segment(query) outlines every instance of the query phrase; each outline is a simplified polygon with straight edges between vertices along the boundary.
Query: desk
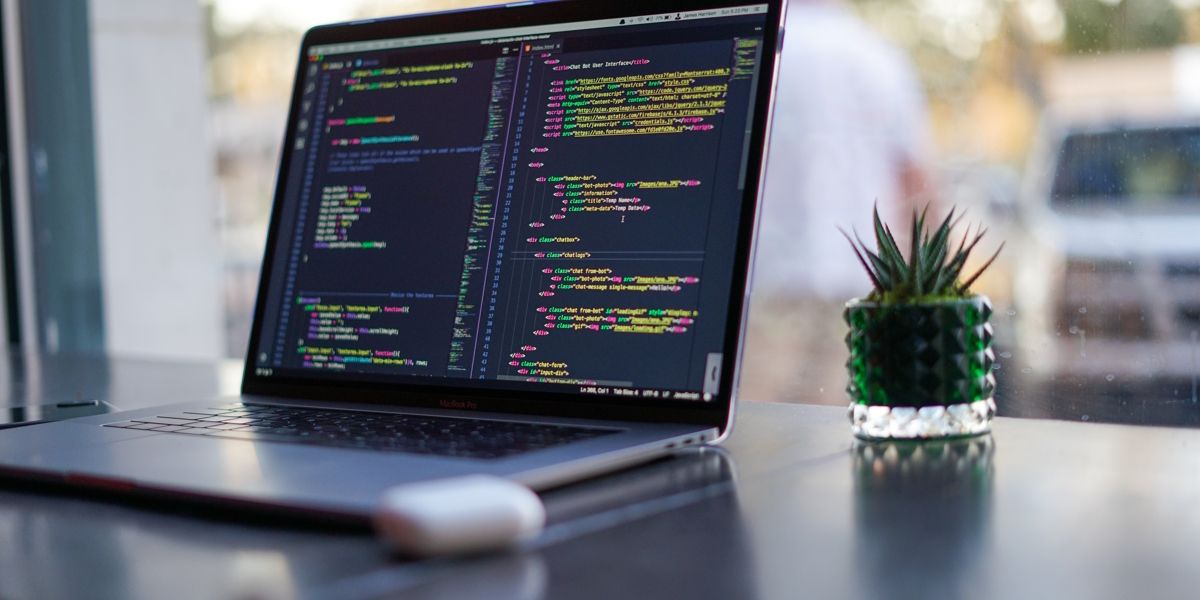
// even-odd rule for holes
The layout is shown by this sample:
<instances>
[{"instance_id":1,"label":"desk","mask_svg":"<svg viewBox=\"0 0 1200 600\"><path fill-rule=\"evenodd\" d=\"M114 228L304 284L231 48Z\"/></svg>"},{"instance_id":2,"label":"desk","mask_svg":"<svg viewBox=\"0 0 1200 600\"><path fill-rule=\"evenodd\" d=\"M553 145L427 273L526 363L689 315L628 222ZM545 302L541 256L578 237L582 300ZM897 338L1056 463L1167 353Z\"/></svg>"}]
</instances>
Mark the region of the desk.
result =
<instances>
[{"instance_id":1,"label":"desk","mask_svg":"<svg viewBox=\"0 0 1200 600\"><path fill-rule=\"evenodd\" d=\"M154 507L0 486L0 598L324 598L412 597L417 598L858 598L1098 598L1195 597L1200 581L1200 431L999 418L992 437L936 445L863 445L850 439L842 408L743 402L734 434L723 450L705 449L545 494L551 523L542 537L519 552L482 558L412 562L390 559L369 532L274 523L187 507ZM58 381L55 393L91 394L129 408L185 399L223 387L214 367L130 361L64 360L28 377ZM11 378L6 400L21 399Z\"/></svg>"}]
</instances>

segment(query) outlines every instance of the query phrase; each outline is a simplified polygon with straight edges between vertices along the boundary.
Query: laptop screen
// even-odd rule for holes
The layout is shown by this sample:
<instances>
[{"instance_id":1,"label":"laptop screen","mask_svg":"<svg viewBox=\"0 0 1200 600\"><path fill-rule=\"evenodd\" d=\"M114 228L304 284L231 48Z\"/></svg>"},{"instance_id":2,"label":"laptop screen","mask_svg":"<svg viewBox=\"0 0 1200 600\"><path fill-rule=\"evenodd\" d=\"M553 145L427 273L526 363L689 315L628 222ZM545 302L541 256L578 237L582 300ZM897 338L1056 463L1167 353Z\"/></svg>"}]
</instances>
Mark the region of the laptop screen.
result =
<instances>
[{"instance_id":1,"label":"laptop screen","mask_svg":"<svg viewBox=\"0 0 1200 600\"><path fill-rule=\"evenodd\" d=\"M702 402L718 396L732 302L742 297L734 285L737 240L749 172L752 113L761 63L766 4L504 29L308 46L274 225L274 248L251 359L257 376L333 380L400 382Z\"/></svg>"}]
</instances>

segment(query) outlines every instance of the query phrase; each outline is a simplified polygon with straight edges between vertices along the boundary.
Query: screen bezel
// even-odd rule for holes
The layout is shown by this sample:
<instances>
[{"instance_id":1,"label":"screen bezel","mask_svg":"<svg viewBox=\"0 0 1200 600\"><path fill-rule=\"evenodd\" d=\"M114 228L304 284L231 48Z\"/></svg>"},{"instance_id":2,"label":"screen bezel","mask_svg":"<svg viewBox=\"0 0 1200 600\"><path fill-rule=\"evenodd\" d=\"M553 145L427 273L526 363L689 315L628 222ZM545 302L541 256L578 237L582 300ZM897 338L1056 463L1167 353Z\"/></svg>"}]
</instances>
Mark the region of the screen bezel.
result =
<instances>
[{"instance_id":1,"label":"screen bezel","mask_svg":"<svg viewBox=\"0 0 1200 600\"><path fill-rule=\"evenodd\" d=\"M758 203L783 22L784 0L642 0L635 2L587 2L583 0L560 0L318 26L309 30L302 39L281 156L242 385L242 394L299 398L332 402L383 403L395 406L433 407L596 419L685 423L718 427L723 435L731 420L743 330ZM285 141L294 139L308 49L315 45L548 24L748 5L767 4L758 86L755 98L747 171L736 246L724 340L720 391L711 401L630 399L568 392L491 390L455 385L455 379L447 377L432 385L404 382L333 381L279 374L268 376L256 374L255 363L273 265L293 148Z\"/></svg>"}]
</instances>

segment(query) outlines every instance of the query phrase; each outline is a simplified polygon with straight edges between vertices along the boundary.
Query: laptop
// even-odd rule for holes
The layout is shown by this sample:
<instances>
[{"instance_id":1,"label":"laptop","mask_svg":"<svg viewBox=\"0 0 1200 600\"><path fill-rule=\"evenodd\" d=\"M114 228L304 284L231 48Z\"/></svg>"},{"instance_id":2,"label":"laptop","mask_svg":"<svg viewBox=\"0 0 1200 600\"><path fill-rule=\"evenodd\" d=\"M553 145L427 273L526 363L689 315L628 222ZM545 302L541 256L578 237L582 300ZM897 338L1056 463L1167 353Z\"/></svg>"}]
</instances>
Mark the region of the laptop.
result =
<instances>
[{"instance_id":1,"label":"laptop","mask_svg":"<svg viewBox=\"0 0 1200 600\"><path fill-rule=\"evenodd\" d=\"M0 474L94 488L352 519L370 517L383 491L397 484L474 473L501 475L540 490L660 457L681 446L719 442L731 429L759 191L783 16L782 1L645 0L637 2L550 2L320 26L306 32L301 46L240 396L162 406L0 431Z\"/></svg>"}]
</instances>

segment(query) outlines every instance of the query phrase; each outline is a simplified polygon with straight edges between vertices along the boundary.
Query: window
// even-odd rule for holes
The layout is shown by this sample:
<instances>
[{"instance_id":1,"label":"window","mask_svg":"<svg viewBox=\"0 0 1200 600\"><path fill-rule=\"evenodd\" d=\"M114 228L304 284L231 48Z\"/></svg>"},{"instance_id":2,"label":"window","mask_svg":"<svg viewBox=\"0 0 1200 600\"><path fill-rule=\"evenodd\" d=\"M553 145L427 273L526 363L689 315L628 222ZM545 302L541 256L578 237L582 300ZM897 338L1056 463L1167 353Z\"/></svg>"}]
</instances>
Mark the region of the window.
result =
<instances>
[{"instance_id":1,"label":"window","mask_svg":"<svg viewBox=\"0 0 1200 600\"><path fill-rule=\"evenodd\" d=\"M864 229L875 203L893 221L928 203L941 213L954 205L989 229L980 258L1004 241L1006 250L976 287L995 302L1000 415L1200 426L1197 379L1200 372L1200 139L1200 0L793 0L781 73L741 398L840 405L846 402L841 305L868 290L868 282L836 227ZM360 0L336 3L275 0L93 0L84 7L8 0L4 6L9 91L14 190L14 241L34 250L30 264L14 270L37 275L15 298L33 339L48 352L96 351L178 358L242 358L246 345L299 40L305 27L322 22L481 5L476 0Z\"/></svg>"}]
</instances>

